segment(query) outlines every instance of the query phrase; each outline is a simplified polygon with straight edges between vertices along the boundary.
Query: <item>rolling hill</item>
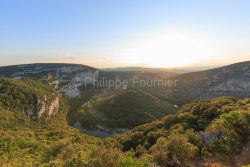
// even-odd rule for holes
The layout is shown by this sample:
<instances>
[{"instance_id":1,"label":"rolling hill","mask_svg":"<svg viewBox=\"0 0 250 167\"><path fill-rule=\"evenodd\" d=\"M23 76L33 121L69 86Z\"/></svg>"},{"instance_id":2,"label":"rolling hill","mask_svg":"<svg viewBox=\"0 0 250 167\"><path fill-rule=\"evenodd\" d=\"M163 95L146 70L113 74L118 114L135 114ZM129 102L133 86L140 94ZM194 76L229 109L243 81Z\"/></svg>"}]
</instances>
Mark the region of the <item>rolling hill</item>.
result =
<instances>
[{"instance_id":1,"label":"rolling hill","mask_svg":"<svg viewBox=\"0 0 250 167\"><path fill-rule=\"evenodd\" d=\"M140 90L130 89L129 90L117 91L111 92L104 95L96 96L92 99L84 104L83 105L78 112L78 117L80 122L82 123L83 127L89 127L96 128L97 125L99 125L111 128L124 128L129 129L142 124L162 117L168 114L173 113L177 110L174 106L152 95Z\"/></svg>"},{"instance_id":2,"label":"rolling hill","mask_svg":"<svg viewBox=\"0 0 250 167\"><path fill-rule=\"evenodd\" d=\"M82 106L90 114L94 111L94 117L101 120L97 122L111 123L111 125L128 125L122 120L131 121L131 117L135 116L135 120L139 122L144 120L140 118L150 119L154 119L163 113L168 115L160 119L134 128L128 132L108 138L102 139L87 135L74 128L70 127L66 121L66 117L70 107L67 98L60 98L60 106L59 110L53 110L53 114L49 115L49 109L53 106L53 101L58 95L55 88L42 81L27 78L16 80L18 79L0 78L0 166L62 166L66 167L77 166L96 167L94 166L109 167L116 167L133 166L137 167L162 166L209 166L213 165L220 166L242 166L250 163L249 155L250 149L250 98L240 99L233 97L223 97L206 100L198 100L184 106L176 113L170 113L166 108L172 109L173 106L155 96L141 90L130 89L122 91L114 91L104 94L95 97ZM44 106L40 104L45 104L45 112L41 115L37 114ZM48 97L46 101L43 98L45 94ZM127 111L132 111L128 115Z\"/></svg>"},{"instance_id":3,"label":"rolling hill","mask_svg":"<svg viewBox=\"0 0 250 167\"><path fill-rule=\"evenodd\" d=\"M185 93L194 99L205 99L222 96L233 96L241 98L249 97L250 93L250 61L247 61L226 66L209 70L197 72L188 73L179 75L171 78L178 81L177 87L174 89L185 91Z\"/></svg>"}]
</instances>

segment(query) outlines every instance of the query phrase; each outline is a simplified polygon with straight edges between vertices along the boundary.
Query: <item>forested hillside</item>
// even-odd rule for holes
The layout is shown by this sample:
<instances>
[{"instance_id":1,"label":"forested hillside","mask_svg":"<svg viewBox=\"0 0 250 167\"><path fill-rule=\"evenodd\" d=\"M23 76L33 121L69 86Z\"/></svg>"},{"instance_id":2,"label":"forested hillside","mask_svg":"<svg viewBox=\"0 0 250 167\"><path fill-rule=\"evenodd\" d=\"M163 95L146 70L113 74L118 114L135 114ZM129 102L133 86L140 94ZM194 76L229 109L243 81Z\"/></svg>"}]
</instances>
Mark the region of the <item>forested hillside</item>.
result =
<instances>
[{"instance_id":1,"label":"forested hillside","mask_svg":"<svg viewBox=\"0 0 250 167\"><path fill-rule=\"evenodd\" d=\"M135 128L125 133L119 135L104 139L89 136L69 126L66 120L66 116L69 110L69 105L68 100L58 96L53 87L47 86L48 84L29 79L18 80L1 78L0 83L1 92L0 99L1 103L0 112L0 166L31 166L58 166L77 167L81 166L92 167L147 167L151 165L164 167L173 166L229 166L236 167L249 164L250 144L250 99L239 99L232 97L223 97L207 100L199 100L183 106L176 114L167 115L161 119ZM55 97L59 97L60 107L56 112L48 116L47 112L41 115L35 113L39 110L38 99L45 95L51 100L46 102L50 105ZM29 113L31 109L33 114Z\"/></svg>"},{"instance_id":2,"label":"forested hillside","mask_svg":"<svg viewBox=\"0 0 250 167\"><path fill-rule=\"evenodd\" d=\"M150 160L146 159L138 160L133 153L126 153L122 152L118 143L110 140L102 140L82 133L78 130L70 127L65 119L69 108L67 100L60 99L60 108L58 112L49 116L46 114L40 116L35 114L31 115L22 109L33 109L37 107L37 100L34 101L34 97L38 98L45 93L49 98L55 96L53 88L34 80L26 80L2 79L0 81L0 100L1 104L0 109L0 166L7 167L19 167L50 166L73 166L77 167L82 166L90 167L103 166L110 167L123 166L129 163L138 166L148 166Z\"/></svg>"},{"instance_id":3,"label":"forested hillside","mask_svg":"<svg viewBox=\"0 0 250 167\"><path fill-rule=\"evenodd\" d=\"M195 101L182 107L177 114L167 116L158 121L140 126L125 134L115 137L123 146L124 151L132 149L136 150L136 155L139 157L145 154L150 154L158 165L163 166L208 166L212 164L217 164L221 166L240 166L250 163L249 155L250 151L250 99L246 99L240 100L233 97L221 97L216 99Z\"/></svg>"},{"instance_id":4,"label":"forested hillside","mask_svg":"<svg viewBox=\"0 0 250 167\"><path fill-rule=\"evenodd\" d=\"M178 110L174 106L165 101L162 100L157 97L143 91L133 89L129 90L117 91L103 95L96 96L86 103L79 109L78 113L78 118L84 127L96 127L97 124L112 128L125 128L130 129L143 124L162 117L168 114L174 113Z\"/></svg>"}]
</instances>

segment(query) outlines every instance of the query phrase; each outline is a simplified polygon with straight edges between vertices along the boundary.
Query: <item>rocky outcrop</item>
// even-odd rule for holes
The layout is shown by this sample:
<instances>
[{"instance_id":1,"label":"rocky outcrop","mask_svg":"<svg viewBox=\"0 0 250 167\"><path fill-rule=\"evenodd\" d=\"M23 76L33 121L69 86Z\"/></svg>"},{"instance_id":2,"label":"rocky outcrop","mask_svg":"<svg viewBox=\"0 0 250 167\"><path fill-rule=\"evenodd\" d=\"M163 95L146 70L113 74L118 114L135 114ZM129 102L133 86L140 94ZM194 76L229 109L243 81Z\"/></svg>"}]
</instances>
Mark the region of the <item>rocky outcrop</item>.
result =
<instances>
[{"instance_id":1,"label":"rocky outcrop","mask_svg":"<svg viewBox=\"0 0 250 167\"><path fill-rule=\"evenodd\" d=\"M35 64L19 65L12 66L0 67L0 77L6 77L20 79L27 77L33 77L37 78L41 80L45 80L49 82L49 85L54 86L55 89L59 89L61 94L66 96L70 98L81 96L80 92L78 88L78 87L83 86L87 84L91 84L97 80L99 76L100 71L98 69L91 67L83 65L77 64L60 64L50 63L46 64L40 63L39 64Z\"/></svg>"},{"instance_id":2,"label":"rocky outcrop","mask_svg":"<svg viewBox=\"0 0 250 167\"><path fill-rule=\"evenodd\" d=\"M58 96L53 99L51 103L48 100L45 94L43 100L38 99L38 107L39 105L38 109L39 108L37 112L37 116L40 117L45 114L50 117L52 115L58 112L59 111L59 107L60 99Z\"/></svg>"},{"instance_id":3,"label":"rocky outcrop","mask_svg":"<svg viewBox=\"0 0 250 167\"><path fill-rule=\"evenodd\" d=\"M56 97L51 103L48 109L48 115L50 116L58 112L59 110L59 104L60 100L59 102L59 97Z\"/></svg>"},{"instance_id":4,"label":"rocky outcrop","mask_svg":"<svg viewBox=\"0 0 250 167\"><path fill-rule=\"evenodd\" d=\"M46 95L44 95L44 99L42 100L38 99L39 112L38 110L37 114L39 118L40 117L46 112L46 107L47 99Z\"/></svg>"}]
</instances>

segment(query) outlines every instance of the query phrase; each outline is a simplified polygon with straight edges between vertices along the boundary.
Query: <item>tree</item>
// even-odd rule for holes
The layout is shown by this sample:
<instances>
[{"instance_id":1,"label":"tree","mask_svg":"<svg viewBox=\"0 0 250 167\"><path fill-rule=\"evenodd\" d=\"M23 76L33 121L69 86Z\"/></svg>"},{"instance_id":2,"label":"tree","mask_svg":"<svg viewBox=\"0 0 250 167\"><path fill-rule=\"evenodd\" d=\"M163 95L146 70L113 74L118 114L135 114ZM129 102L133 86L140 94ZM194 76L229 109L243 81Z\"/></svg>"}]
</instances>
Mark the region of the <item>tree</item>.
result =
<instances>
[{"instance_id":1,"label":"tree","mask_svg":"<svg viewBox=\"0 0 250 167\"><path fill-rule=\"evenodd\" d=\"M115 148L107 148L103 146L100 146L100 147L92 152L90 156L90 162L89 166L94 167L117 167L119 165L119 161L122 156L122 154L119 149Z\"/></svg>"},{"instance_id":2,"label":"tree","mask_svg":"<svg viewBox=\"0 0 250 167\"><path fill-rule=\"evenodd\" d=\"M150 166L150 162L147 158L141 159L139 159L135 157L135 153L133 151L129 151L131 152L128 152L127 156L126 156L120 160L119 165L119 167L148 167Z\"/></svg>"},{"instance_id":3,"label":"tree","mask_svg":"<svg viewBox=\"0 0 250 167\"><path fill-rule=\"evenodd\" d=\"M152 152L154 159L159 165L164 166L172 165L177 164L181 165L186 164L189 160L195 156L198 151L198 147L194 145L189 142L185 135L175 133L168 136L170 137L167 138L160 138L157 142L152 148Z\"/></svg>"},{"instance_id":4,"label":"tree","mask_svg":"<svg viewBox=\"0 0 250 167\"><path fill-rule=\"evenodd\" d=\"M166 145L168 156L173 160L178 163L183 164L187 162L187 161L195 156L198 151L198 147L188 142L187 137L186 139L185 135L176 134L171 136L170 136L167 141Z\"/></svg>"}]
</instances>

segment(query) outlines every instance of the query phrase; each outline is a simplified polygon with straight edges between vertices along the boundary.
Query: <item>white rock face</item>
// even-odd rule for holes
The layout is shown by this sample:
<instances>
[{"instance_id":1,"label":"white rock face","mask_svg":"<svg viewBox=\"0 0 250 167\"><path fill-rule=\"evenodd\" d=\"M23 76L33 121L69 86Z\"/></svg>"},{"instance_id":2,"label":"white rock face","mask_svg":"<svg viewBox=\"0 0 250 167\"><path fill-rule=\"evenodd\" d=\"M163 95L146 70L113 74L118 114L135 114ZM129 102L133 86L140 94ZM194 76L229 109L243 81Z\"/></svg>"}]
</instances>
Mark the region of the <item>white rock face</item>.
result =
<instances>
[{"instance_id":1,"label":"white rock face","mask_svg":"<svg viewBox=\"0 0 250 167\"><path fill-rule=\"evenodd\" d=\"M73 80L77 82L72 84L78 84L80 83L82 85L86 84L90 84L94 82L95 81L97 81L99 74L99 70L94 70L96 71L91 71L81 72L77 74L76 75L72 80Z\"/></svg>"},{"instance_id":2,"label":"white rock face","mask_svg":"<svg viewBox=\"0 0 250 167\"><path fill-rule=\"evenodd\" d=\"M70 88L62 89L62 92L64 92L64 94L70 98L78 97L81 96L79 89L76 87L68 87Z\"/></svg>"},{"instance_id":3,"label":"white rock face","mask_svg":"<svg viewBox=\"0 0 250 167\"><path fill-rule=\"evenodd\" d=\"M54 88L59 89L62 94L64 94L70 98L80 96L80 92L78 88L87 84L91 84L96 81L98 80L99 75L100 71L94 68L87 66L75 64L59 64L50 63L46 64L33 64L23 65L4 67L0 68L2 72L0 72L0 76L5 77L12 77L20 79L24 77L30 77L34 76L40 79L48 81L51 86L54 86ZM8 68L12 68L12 72L10 73ZM5 73L4 70L8 70L8 73ZM41 110L41 114L45 111Z\"/></svg>"},{"instance_id":4,"label":"white rock face","mask_svg":"<svg viewBox=\"0 0 250 167\"><path fill-rule=\"evenodd\" d=\"M59 101L60 103L59 97L56 97L51 103L48 110L48 114L49 116L53 115L53 114L58 112L59 110Z\"/></svg>"},{"instance_id":5,"label":"white rock face","mask_svg":"<svg viewBox=\"0 0 250 167\"><path fill-rule=\"evenodd\" d=\"M41 106L42 106L40 110L38 112L38 117L41 117L46 111L46 102L41 102Z\"/></svg>"},{"instance_id":6,"label":"white rock face","mask_svg":"<svg viewBox=\"0 0 250 167\"><path fill-rule=\"evenodd\" d=\"M53 114L58 112L59 111L59 107L60 99L58 96L49 104L48 103L46 95L45 95L43 100L38 100L38 106L40 106L40 108L37 114L38 116L39 117L40 117L45 114L47 114L49 116L53 115Z\"/></svg>"},{"instance_id":7,"label":"white rock face","mask_svg":"<svg viewBox=\"0 0 250 167\"><path fill-rule=\"evenodd\" d=\"M41 106L38 112L38 117L40 117L46 112L46 108L47 98L45 94L43 100L38 99L38 106Z\"/></svg>"},{"instance_id":8,"label":"white rock face","mask_svg":"<svg viewBox=\"0 0 250 167\"><path fill-rule=\"evenodd\" d=\"M60 89L63 94L64 94L70 98L78 97L82 95L81 94L79 88L81 86L85 86L89 84L93 84L94 82L98 80L99 75L100 71L98 70L91 71L90 70L86 71L80 72L75 74L77 75L72 76L71 80L67 82L69 83L65 85ZM72 71L72 69L67 68L67 70ZM65 68L64 71L66 70Z\"/></svg>"}]
</instances>

